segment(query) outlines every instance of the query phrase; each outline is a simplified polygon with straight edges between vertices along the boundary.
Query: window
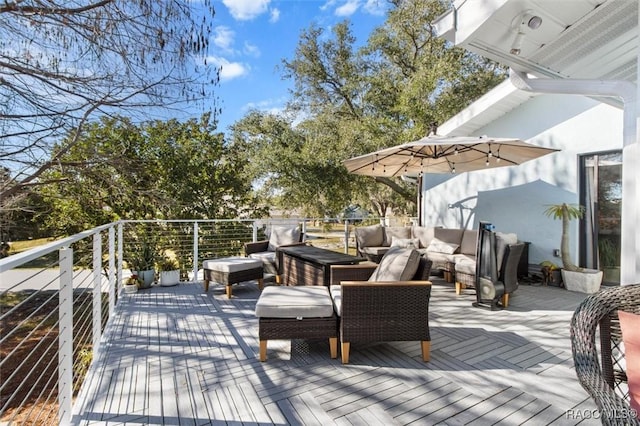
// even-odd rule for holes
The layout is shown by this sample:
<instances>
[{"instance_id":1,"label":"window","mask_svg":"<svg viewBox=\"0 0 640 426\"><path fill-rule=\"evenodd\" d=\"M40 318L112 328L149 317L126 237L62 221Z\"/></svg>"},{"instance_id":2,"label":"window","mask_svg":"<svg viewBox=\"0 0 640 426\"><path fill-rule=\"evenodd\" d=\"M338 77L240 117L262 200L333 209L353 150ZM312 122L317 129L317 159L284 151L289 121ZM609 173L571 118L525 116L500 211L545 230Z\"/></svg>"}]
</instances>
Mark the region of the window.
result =
<instances>
[{"instance_id":1,"label":"window","mask_svg":"<svg viewBox=\"0 0 640 426\"><path fill-rule=\"evenodd\" d=\"M585 208L585 215L580 224L580 265L586 267L604 271L603 282L610 284L619 284L620 280L621 234L622 170L622 151L611 151L607 152L587 154L580 157L580 202Z\"/></svg>"}]
</instances>

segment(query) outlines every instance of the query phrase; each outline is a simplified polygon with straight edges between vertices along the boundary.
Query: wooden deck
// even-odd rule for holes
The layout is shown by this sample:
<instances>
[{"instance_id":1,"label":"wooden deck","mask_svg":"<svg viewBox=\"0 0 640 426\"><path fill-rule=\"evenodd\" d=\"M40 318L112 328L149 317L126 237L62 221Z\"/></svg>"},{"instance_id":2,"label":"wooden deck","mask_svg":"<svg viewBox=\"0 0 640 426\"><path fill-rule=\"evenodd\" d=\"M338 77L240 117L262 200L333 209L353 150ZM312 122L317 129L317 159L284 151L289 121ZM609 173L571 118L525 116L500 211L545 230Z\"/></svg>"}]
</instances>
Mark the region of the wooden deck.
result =
<instances>
[{"instance_id":1,"label":"wooden deck","mask_svg":"<svg viewBox=\"0 0 640 426\"><path fill-rule=\"evenodd\" d=\"M255 282L234 285L233 300L226 299L223 287L215 285L205 294L201 283L189 283L167 288L157 287L123 297L111 328L105 334L103 349L90 372L77 403L76 424L184 425L229 424L353 425L520 424L600 424L599 419L585 419L596 407L577 381L572 365L568 326L573 311L585 295L557 288L522 285L512 297L509 310L493 312L471 307L472 291L457 297L452 286L435 279L430 306L432 350L430 363L421 362L419 342L352 345L349 366L330 358L327 342L269 341L267 362L258 362L257 320L253 309L259 293Z\"/></svg>"}]
</instances>

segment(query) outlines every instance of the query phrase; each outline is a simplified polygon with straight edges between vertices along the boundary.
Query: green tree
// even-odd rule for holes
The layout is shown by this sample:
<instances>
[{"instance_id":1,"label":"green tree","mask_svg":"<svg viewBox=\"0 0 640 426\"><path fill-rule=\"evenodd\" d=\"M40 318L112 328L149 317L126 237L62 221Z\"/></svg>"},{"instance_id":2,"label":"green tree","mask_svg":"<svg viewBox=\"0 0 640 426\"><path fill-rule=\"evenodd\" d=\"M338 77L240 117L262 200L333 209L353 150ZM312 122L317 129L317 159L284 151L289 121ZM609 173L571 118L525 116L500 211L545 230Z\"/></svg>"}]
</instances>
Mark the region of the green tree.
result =
<instances>
[{"instance_id":1,"label":"green tree","mask_svg":"<svg viewBox=\"0 0 640 426\"><path fill-rule=\"evenodd\" d=\"M83 126L102 115L148 113L156 108L178 112L179 105L206 99L216 109L212 89L218 82L218 70L205 64L214 9L211 1L193 2L182 0L108 0L82 1L26 0L1 2L0 7L0 142L0 161L11 171L12 179L0 181L0 209L12 208L27 189L49 183L44 177L55 178L55 173L45 175L78 141L77 136L84 135Z\"/></svg>"},{"instance_id":2,"label":"green tree","mask_svg":"<svg viewBox=\"0 0 640 426\"><path fill-rule=\"evenodd\" d=\"M350 201L365 206L381 215L393 210L416 214L416 186L397 179L364 177L349 175L341 164L344 159L419 138L428 134L434 124L447 119L505 78L505 70L493 63L451 46L436 36L431 22L445 10L446 2L434 0L397 1L388 14L385 24L374 31L366 44L358 49L348 21L335 25L331 34L314 24L302 32L293 58L282 60L283 76L293 80L294 84L287 113L302 119L280 118L253 112L237 124L233 143L262 141L249 151L253 160L260 158L262 169L256 176L268 176L272 191L277 190L291 196L280 199L299 202L318 212L326 202L313 187L329 188L338 202ZM252 125L266 121L279 122L277 127ZM285 164L296 171L283 170ZM277 154L266 152L277 148Z\"/></svg>"},{"instance_id":3,"label":"green tree","mask_svg":"<svg viewBox=\"0 0 640 426\"><path fill-rule=\"evenodd\" d=\"M52 183L38 189L44 201L38 220L53 235L64 235L120 219L211 219L245 217L261 214L254 212L251 182L245 179L243 170L247 163L234 148L227 145L222 135L216 131L209 114L204 114L199 120L193 119L182 122L176 120L147 122L137 125L122 117L105 118L88 126L71 149L58 158L57 166L48 170L43 177Z\"/></svg>"},{"instance_id":4,"label":"green tree","mask_svg":"<svg viewBox=\"0 0 640 426\"><path fill-rule=\"evenodd\" d=\"M232 126L232 141L235 148L249 159L248 173L246 177L257 183L257 191L262 200L261 205L265 207L276 205L284 209L302 208L301 214L315 217L327 215L334 216L344 205L348 198L348 189L351 184L343 172L340 160L340 154L333 149L333 144L328 141L336 137L327 122L322 128L314 127L318 122L307 122L294 126L290 120L278 115L253 111Z\"/></svg>"}]
</instances>

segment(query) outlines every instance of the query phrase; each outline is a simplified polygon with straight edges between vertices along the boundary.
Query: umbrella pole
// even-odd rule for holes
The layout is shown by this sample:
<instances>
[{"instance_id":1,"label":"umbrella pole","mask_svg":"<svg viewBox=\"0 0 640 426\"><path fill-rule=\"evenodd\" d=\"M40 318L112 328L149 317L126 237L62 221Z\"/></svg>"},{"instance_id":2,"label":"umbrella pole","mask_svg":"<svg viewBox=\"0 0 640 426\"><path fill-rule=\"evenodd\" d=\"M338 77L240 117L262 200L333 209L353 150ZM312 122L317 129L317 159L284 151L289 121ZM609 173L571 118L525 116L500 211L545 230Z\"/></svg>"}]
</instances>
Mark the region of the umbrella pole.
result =
<instances>
[{"instance_id":1,"label":"umbrella pole","mask_svg":"<svg viewBox=\"0 0 640 426\"><path fill-rule=\"evenodd\" d=\"M417 210L418 222L418 226L422 226L422 221L423 223L422 216L423 209L422 202L422 182L423 178L420 174L418 177L417 186Z\"/></svg>"}]
</instances>

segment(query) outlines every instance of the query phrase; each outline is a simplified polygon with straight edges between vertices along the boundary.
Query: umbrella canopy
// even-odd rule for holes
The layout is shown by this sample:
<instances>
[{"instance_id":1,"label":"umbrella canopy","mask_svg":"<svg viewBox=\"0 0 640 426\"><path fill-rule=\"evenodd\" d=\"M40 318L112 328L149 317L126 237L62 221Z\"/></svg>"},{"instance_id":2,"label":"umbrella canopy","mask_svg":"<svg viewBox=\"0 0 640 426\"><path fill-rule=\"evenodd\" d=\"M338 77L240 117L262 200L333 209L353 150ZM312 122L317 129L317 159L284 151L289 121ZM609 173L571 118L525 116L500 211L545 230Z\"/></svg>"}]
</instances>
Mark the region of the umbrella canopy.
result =
<instances>
[{"instance_id":1,"label":"umbrella canopy","mask_svg":"<svg viewBox=\"0 0 640 426\"><path fill-rule=\"evenodd\" d=\"M516 165L559 150L533 145L518 139L481 137L436 136L429 136L418 140L349 159L343 162L349 172L362 175L391 177L405 175L418 175L422 173L456 173L491 168Z\"/></svg>"}]
</instances>

